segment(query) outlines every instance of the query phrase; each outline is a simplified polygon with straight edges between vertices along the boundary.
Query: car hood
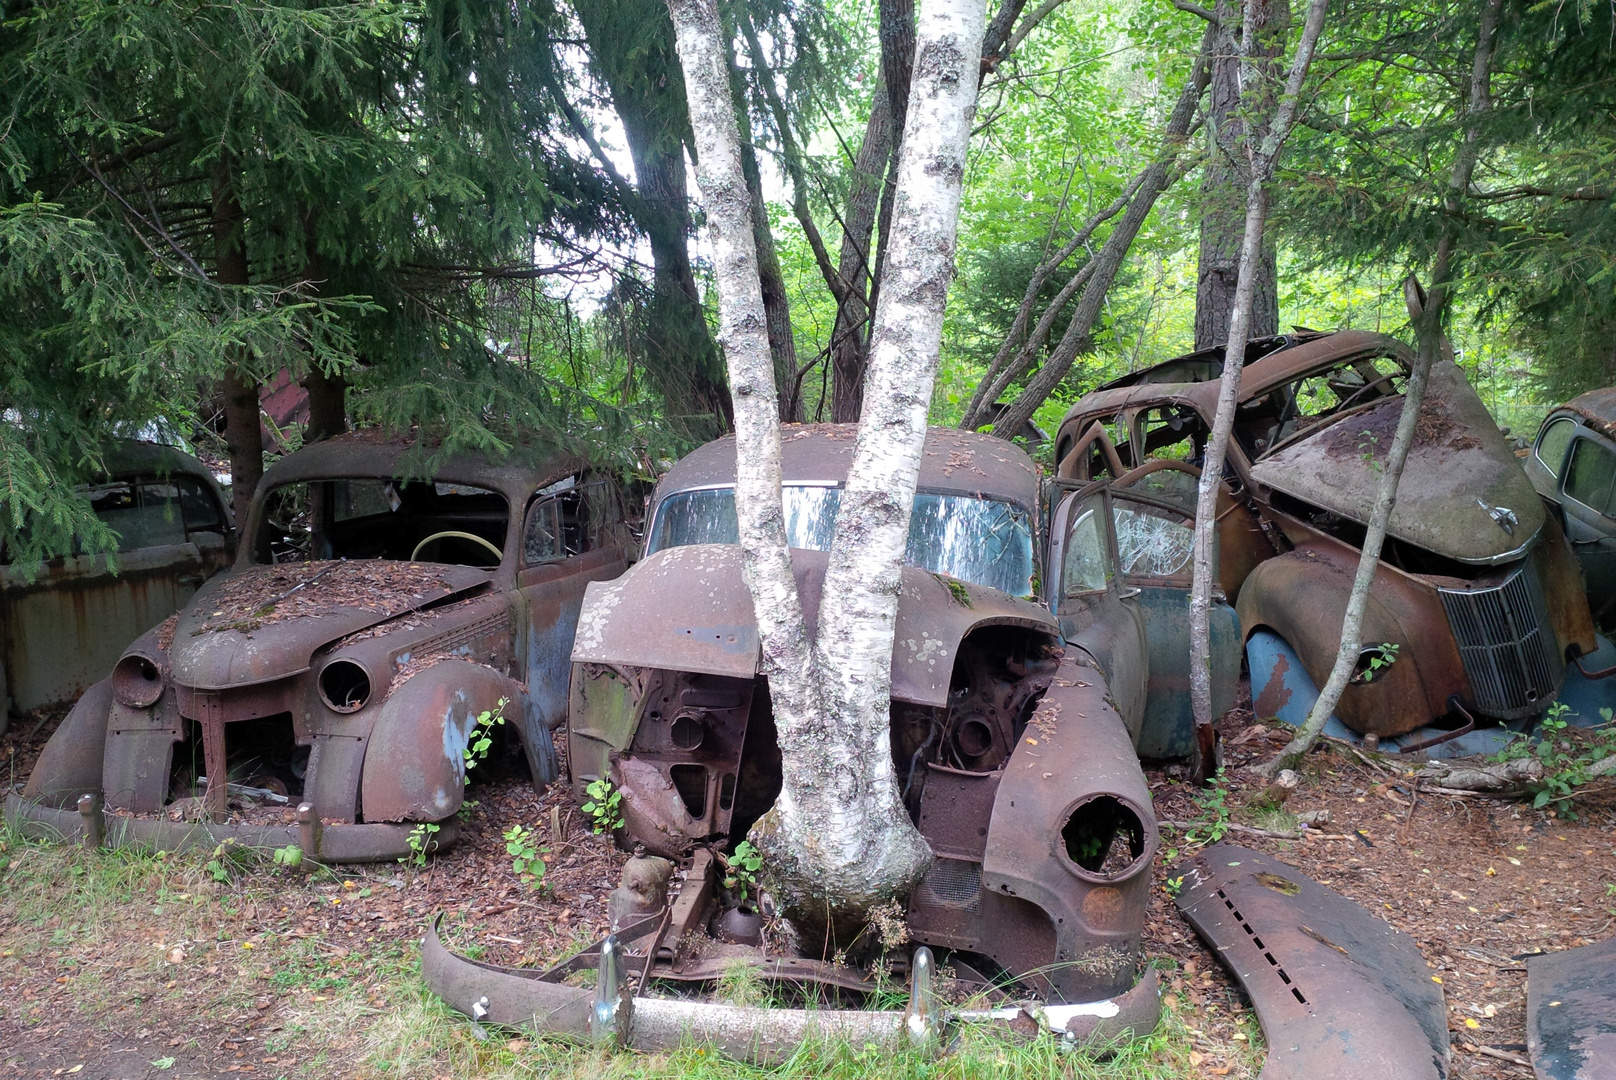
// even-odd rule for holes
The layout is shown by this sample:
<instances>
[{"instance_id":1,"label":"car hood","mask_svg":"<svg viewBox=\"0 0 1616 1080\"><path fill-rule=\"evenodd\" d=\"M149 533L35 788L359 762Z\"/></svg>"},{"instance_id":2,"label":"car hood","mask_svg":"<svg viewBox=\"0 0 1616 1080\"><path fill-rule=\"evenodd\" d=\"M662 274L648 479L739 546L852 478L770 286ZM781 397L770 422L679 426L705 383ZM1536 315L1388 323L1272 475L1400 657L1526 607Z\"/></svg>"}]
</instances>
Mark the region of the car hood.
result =
<instances>
[{"instance_id":1,"label":"car hood","mask_svg":"<svg viewBox=\"0 0 1616 1080\"><path fill-rule=\"evenodd\" d=\"M409 611L489 584L491 571L466 566L370 560L364 561L324 561L251 567L212 582L201 591L178 617L169 652L170 668L176 683L197 689L215 690L273 681L306 670L315 651L330 642Z\"/></svg>"},{"instance_id":2,"label":"car hood","mask_svg":"<svg viewBox=\"0 0 1616 1080\"><path fill-rule=\"evenodd\" d=\"M1497 425L1460 370L1451 361L1438 361L1432 368L1416 432L1400 482L1387 533L1402 541L1461 562L1484 564L1511 558L1539 532L1545 520L1544 506ZM1349 413L1282 444L1252 467L1253 481L1362 524L1368 523L1403 404L1399 397L1359 412Z\"/></svg>"}]
</instances>

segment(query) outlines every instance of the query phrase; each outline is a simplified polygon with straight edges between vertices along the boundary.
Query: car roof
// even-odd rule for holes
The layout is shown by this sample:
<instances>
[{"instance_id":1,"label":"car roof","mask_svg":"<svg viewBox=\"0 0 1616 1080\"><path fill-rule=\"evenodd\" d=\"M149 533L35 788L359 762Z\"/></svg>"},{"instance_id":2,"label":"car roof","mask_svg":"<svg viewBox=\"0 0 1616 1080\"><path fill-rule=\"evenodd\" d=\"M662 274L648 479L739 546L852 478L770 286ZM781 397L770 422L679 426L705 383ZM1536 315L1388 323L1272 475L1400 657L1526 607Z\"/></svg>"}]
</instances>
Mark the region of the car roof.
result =
<instances>
[{"instance_id":1,"label":"car roof","mask_svg":"<svg viewBox=\"0 0 1616 1080\"><path fill-rule=\"evenodd\" d=\"M188 475L203 479L211 486L215 484L211 471L200 460L175 447L148 441L129 439L115 439L107 444L104 454L105 476L111 479L122 479L148 475L168 476L173 475Z\"/></svg>"},{"instance_id":2,"label":"car roof","mask_svg":"<svg viewBox=\"0 0 1616 1080\"><path fill-rule=\"evenodd\" d=\"M933 426L927 432L917 488L935 493L999 497L1031 509L1037 504L1037 473L1029 456L1015 445L987 434ZM782 477L785 483L844 483L850 469L858 428L857 424L808 424L782 426ZM676 491L732 484L736 477L735 439L731 435L709 442L680 460L664 475L658 486L658 499Z\"/></svg>"},{"instance_id":3,"label":"car roof","mask_svg":"<svg viewBox=\"0 0 1616 1080\"><path fill-rule=\"evenodd\" d=\"M1586 392L1560 407L1574 413L1588 426L1609 438L1616 439L1616 387L1607 387Z\"/></svg>"},{"instance_id":4,"label":"car roof","mask_svg":"<svg viewBox=\"0 0 1616 1080\"><path fill-rule=\"evenodd\" d=\"M1136 403L1165 400L1193 405L1208 416L1214 411L1223 364L1222 346L1175 358L1109 382L1084 396L1065 413L1062 428L1079 415L1126 408ZM1331 333L1307 332L1254 340L1249 348L1261 352L1257 359L1249 359L1242 371L1241 398L1246 401L1292 381L1316 367L1359 354L1375 352L1389 353L1409 362L1413 356L1407 346L1395 338L1374 332L1349 330Z\"/></svg>"},{"instance_id":5,"label":"car roof","mask_svg":"<svg viewBox=\"0 0 1616 1080\"><path fill-rule=\"evenodd\" d=\"M454 452L433 463L432 450L419 447L413 434L402 435L369 429L341 434L310 444L278 461L266 471L259 486L259 492L290 482L342 477L371 477L395 479L428 479L491 489L505 494L516 506L521 506L532 492L584 467L587 462L537 442L517 445L503 461L495 462L477 452Z\"/></svg>"}]
</instances>

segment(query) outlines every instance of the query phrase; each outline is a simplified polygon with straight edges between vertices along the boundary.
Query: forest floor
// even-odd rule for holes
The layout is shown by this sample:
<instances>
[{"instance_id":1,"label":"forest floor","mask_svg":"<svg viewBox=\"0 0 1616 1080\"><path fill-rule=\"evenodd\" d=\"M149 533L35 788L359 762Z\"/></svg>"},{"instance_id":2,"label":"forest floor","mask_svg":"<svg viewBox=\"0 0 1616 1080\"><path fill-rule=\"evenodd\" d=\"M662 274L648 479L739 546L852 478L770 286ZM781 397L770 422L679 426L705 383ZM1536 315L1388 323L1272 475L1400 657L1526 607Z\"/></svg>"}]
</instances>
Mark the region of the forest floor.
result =
<instances>
[{"instance_id":1,"label":"forest floor","mask_svg":"<svg viewBox=\"0 0 1616 1080\"><path fill-rule=\"evenodd\" d=\"M838 1080L843 1077L1255 1077L1263 1060L1260 1030L1242 995L1177 913L1165 883L1176 873L1161 859L1147 923L1147 947L1164 980L1166 1013L1158 1032L1102 1062L1052 1049L974 1038L942 1063L851 1047L816 1049L771 1070L737 1066L694 1048L669 1055L605 1054L509 1033L485 1040L428 994L419 978L419 941L427 921L440 910L455 946L490 962L537 964L572 951L603 933L605 904L623 857L590 831L562 788L537 796L525 782L489 780L471 791L480 802L460 844L417 867L390 865L304 873L237 856L133 854L30 843L0 831L0 1077L174 1078L244 1073L266 1077L692 1077ZM1447 996L1455 1077L1529 1077L1525 1049L1524 954L1603 940L1616 922L1616 808L1586 805L1573 822L1513 802L1410 796L1395 766L1372 767L1332 749L1310 756L1303 785L1280 812L1251 810L1257 788L1240 768L1275 752L1286 736L1237 713L1225 721L1229 782L1222 813L1168 769L1149 772L1158 815L1165 820L1287 831L1294 811L1329 810L1330 822L1294 842L1234 831L1226 839L1266 852L1343 893L1414 937ZM515 877L500 832L517 823L535 831L552 858L543 891ZM0 742L0 775L24 776L52 724L28 737L26 722ZM1167 829L1163 847L1190 851L1182 832Z\"/></svg>"}]
</instances>

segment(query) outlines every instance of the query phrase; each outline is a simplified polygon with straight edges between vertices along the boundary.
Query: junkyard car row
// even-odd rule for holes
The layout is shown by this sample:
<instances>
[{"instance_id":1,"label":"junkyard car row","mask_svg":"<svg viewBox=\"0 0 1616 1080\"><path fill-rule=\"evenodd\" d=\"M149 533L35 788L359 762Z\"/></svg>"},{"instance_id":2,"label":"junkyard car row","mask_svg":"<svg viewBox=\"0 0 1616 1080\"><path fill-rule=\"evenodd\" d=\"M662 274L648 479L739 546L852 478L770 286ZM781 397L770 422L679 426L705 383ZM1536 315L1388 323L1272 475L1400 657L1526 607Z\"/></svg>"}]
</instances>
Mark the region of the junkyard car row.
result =
<instances>
[{"instance_id":1,"label":"junkyard car row","mask_svg":"<svg viewBox=\"0 0 1616 1080\"><path fill-rule=\"evenodd\" d=\"M938 963L1007 1003L953 1020L1037 1024L1070 1040L1150 1030L1161 1006L1141 940L1159 834L1140 761L1189 754L1188 592L1197 482L1222 361L1213 349L1103 385L1072 407L1055 436L1055 475L1043 483L1024 451L987 436L935 428L926 441L906 558L892 665L891 752L904 805L936 857L903 912L910 948L881 958L880 972L910 979L909 1010L744 1010L657 991L711 982L737 965L854 1001L875 986L874 952L844 941L848 964L765 933L767 911L723 881L722 865L780 792L781 761L736 534L734 440L711 442L668 469L648 502L642 551L632 566L616 488L581 463L528 447L500 466L463 456L439 461L404 443L359 433L318 443L273 465L256 493L232 572L208 583L181 612L140 636L74 707L6 812L33 827L173 848L186 842L296 844L318 861L382 860L455 839L468 743L481 717L505 717L501 733L540 785L558 779L558 742L574 790L607 784L622 797L617 843L634 854L609 905L614 934L545 973L496 968L455 955L430 931L422 971L437 994L473 1018L649 1048L702 1037L737 1055L769 1058L815 1031L869 1040L935 1039L946 1019L930 988ZM1596 651L1594 615L1606 618L1616 587L1601 559L1616 525L1616 426L1585 398L1550 416L1524 471L1457 366L1436 365L1366 618L1362 669L1337 708L1345 729L1419 750L1493 721L1531 722L1557 697L1568 665ZM1298 720L1329 670L1375 484L1413 357L1394 338L1344 331L1253 342L1220 496L1212 634L1214 711L1231 708L1246 655L1258 714ZM1411 941L1293 869L1226 845L1201 852L1178 903L1250 993L1272 1045L1267 1075L1445 1076L1448 1050L1444 1005ZM812 627L856 429L815 424L785 429L784 506L799 592ZM593 991L568 979L582 968L598 972Z\"/></svg>"}]
</instances>

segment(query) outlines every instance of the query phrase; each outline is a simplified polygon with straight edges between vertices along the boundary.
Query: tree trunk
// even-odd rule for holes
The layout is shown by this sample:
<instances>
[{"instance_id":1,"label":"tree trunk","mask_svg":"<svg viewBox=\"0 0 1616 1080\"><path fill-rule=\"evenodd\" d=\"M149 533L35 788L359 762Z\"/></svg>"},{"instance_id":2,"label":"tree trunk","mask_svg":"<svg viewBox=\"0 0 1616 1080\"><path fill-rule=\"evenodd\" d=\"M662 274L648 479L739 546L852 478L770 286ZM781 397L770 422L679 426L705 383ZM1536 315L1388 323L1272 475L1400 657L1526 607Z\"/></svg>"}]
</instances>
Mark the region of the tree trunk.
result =
<instances>
[{"instance_id":1,"label":"tree trunk","mask_svg":"<svg viewBox=\"0 0 1616 1080\"><path fill-rule=\"evenodd\" d=\"M709 334L687 247L690 230L684 147L688 132L683 88L665 7L656 0L581 0L573 5L589 43L592 58L610 92L634 162L639 199L630 204L638 226L645 233L653 258L653 286L643 361L672 415L689 424L691 437L704 440L730 424L731 409L722 364Z\"/></svg>"},{"instance_id":2,"label":"tree trunk","mask_svg":"<svg viewBox=\"0 0 1616 1080\"><path fill-rule=\"evenodd\" d=\"M302 385L308 396L309 418L303 434L304 443L318 441L347 431L346 406L347 379L339 372L327 372L314 365L302 381ZM324 291L330 277L330 267L318 251L318 216L312 207L304 206L302 214L305 237L305 276L314 295Z\"/></svg>"},{"instance_id":3,"label":"tree trunk","mask_svg":"<svg viewBox=\"0 0 1616 1080\"><path fill-rule=\"evenodd\" d=\"M758 270L781 421L788 423L801 422L801 403L796 391L796 357L787 293L773 239L767 208L762 191L760 171L754 146L744 78L726 48L725 57L737 122L740 160L749 195ZM765 71L761 78L773 77Z\"/></svg>"},{"instance_id":4,"label":"tree trunk","mask_svg":"<svg viewBox=\"0 0 1616 1080\"><path fill-rule=\"evenodd\" d=\"M248 357L237 354L230 356L230 365L221 382L225 421L225 439L232 472L232 506L238 526L245 526L254 491L263 473L263 452L257 380L248 372ZM233 161L222 157L213 167L211 226L215 249L215 280L222 285L244 286L250 284L244 216L234 185Z\"/></svg>"},{"instance_id":5,"label":"tree trunk","mask_svg":"<svg viewBox=\"0 0 1616 1080\"><path fill-rule=\"evenodd\" d=\"M1252 168L1244 147L1260 145L1270 126L1278 102L1273 91L1279 77L1279 64L1290 23L1289 0L1251 0L1256 30L1255 47L1247 59L1260 78L1259 90L1242 98L1240 73L1242 51L1238 33L1241 4L1234 0L1219 0L1215 11L1218 21L1210 85L1207 129L1209 154L1203 169L1199 258L1195 324L1195 347L1198 351L1227 343L1234 306L1245 215L1245 198ZM1254 284L1249 337L1266 337L1278 332L1276 248L1265 234ZM1248 144L1246 118L1255 119Z\"/></svg>"},{"instance_id":6,"label":"tree trunk","mask_svg":"<svg viewBox=\"0 0 1616 1080\"><path fill-rule=\"evenodd\" d=\"M872 281L871 246L883 182L892 148L892 119L884 77L877 83L864 137L854 161L852 182L843 219L844 230L838 260L838 272L845 289L845 298L838 307L831 338L832 388L831 419L838 423L858 422L862 404L864 364L868 334L869 299Z\"/></svg>"},{"instance_id":7,"label":"tree trunk","mask_svg":"<svg viewBox=\"0 0 1616 1080\"><path fill-rule=\"evenodd\" d=\"M1215 755L1211 693L1209 615L1212 580L1216 571L1214 556L1218 501L1228 440L1231 435L1259 278L1262 274L1265 225L1273 167L1290 129L1322 26L1328 0L1312 0L1272 127L1260 137L1252 131L1247 142L1250 173L1237 280L1216 409L1202 465L1198 491L1190 605L1191 625L1190 683L1197 742L1193 773L1202 782L1213 771ZM1255 32L1256 3L1249 5L1242 41L1248 44L1242 59L1242 80L1248 88L1248 101L1272 95L1261 87L1266 58L1260 54L1261 36Z\"/></svg>"},{"instance_id":8,"label":"tree trunk","mask_svg":"<svg viewBox=\"0 0 1616 1080\"><path fill-rule=\"evenodd\" d=\"M1432 290L1427 298L1411 276L1405 283L1405 295L1417 340L1416 364L1405 386L1400 420L1378 482L1377 496L1343 619L1340 648L1330 675L1297 735L1262 769L1270 773L1293 765L1316 741L1355 670L1361 647L1362 620L1407 455L1413 440L1430 369L1443 350L1442 317L1451 293L1450 278L1456 220L1461 213L1479 153L1479 120L1490 106L1490 67L1502 0L1484 0L1476 47L1473 54L1468 99L1466 103L1463 142L1456 153L1444 205L1444 220L1431 270Z\"/></svg>"},{"instance_id":9,"label":"tree trunk","mask_svg":"<svg viewBox=\"0 0 1616 1080\"><path fill-rule=\"evenodd\" d=\"M1191 74L1170 117L1159 156L1146 169L1139 190L1097 254L1072 319L1050 358L995 421L992 434L1007 440L1020 433L1038 407L1063 380L1076 356L1092 348L1092 334L1106 297L1132 243L1158 197L1166 189L1174 167L1190 133L1197 106L1208 82L1208 55L1214 31L1209 29L1204 37Z\"/></svg>"},{"instance_id":10,"label":"tree trunk","mask_svg":"<svg viewBox=\"0 0 1616 1080\"><path fill-rule=\"evenodd\" d=\"M699 156L698 175L712 231L723 334L737 408L737 513L745 574L753 596L781 751L784 785L776 804L754 828L754 840L767 858L770 878L792 916L831 927L909 889L930 864L930 851L900 803L890 750L890 677L898 587L940 345L942 316L952 264L964 159L975 97L983 11L974 0L932 0L918 31L916 98L900 159L889 289L877 312L872 340L867 417L861 425L830 556L817 636L811 651L786 548L780 490L778 430L761 297L753 258L751 202L741 171L734 111L728 99L723 46L714 0L670 0L685 69Z\"/></svg>"}]
</instances>

